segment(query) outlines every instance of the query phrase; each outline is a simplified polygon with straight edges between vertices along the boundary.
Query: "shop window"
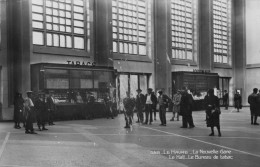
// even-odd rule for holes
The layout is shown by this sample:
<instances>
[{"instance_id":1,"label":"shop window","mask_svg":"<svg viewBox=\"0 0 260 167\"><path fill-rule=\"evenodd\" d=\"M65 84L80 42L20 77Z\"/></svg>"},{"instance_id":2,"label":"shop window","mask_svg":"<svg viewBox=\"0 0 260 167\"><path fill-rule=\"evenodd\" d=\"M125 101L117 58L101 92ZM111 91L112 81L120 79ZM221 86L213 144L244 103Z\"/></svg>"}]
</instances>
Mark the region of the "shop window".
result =
<instances>
[{"instance_id":1,"label":"shop window","mask_svg":"<svg viewBox=\"0 0 260 167\"><path fill-rule=\"evenodd\" d=\"M119 89L120 93L120 98L123 99L128 96L126 96L126 92L130 91L129 90L128 83L128 75L120 75L119 78L120 91Z\"/></svg>"},{"instance_id":2,"label":"shop window","mask_svg":"<svg viewBox=\"0 0 260 167\"><path fill-rule=\"evenodd\" d=\"M138 88L138 75L130 75L130 93L131 91L130 96L132 97L136 97L137 93L136 91Z\"/></svg>"}]
</instances>

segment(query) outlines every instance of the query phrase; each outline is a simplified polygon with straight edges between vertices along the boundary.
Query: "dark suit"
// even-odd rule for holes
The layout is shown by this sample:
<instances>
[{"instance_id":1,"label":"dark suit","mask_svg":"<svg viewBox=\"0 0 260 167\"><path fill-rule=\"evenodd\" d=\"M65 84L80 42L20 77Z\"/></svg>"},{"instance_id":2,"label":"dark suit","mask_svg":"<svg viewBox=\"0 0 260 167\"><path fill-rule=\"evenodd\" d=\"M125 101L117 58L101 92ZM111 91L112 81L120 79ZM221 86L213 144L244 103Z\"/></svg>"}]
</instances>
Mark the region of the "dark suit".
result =
<instances>
[{"instance_id":1,"label":"dark suit","mask_svg":"<svg viewBox=\"0 0 260 167\"><path fill-rule=\"evenodd\" d=\"M185 91L182 95L180 105L180 115L182 115L182 123L183 123L182 127L187 128L188 124L189 124L190 127L194 127L193 119L192 117L192 113L193 99L191 95L186 92Z\"/></svg>"},{"instance_id":2,"label":"dark suit","mask_svg":"<svg viewBox=\"0 0 260 167\"><path fill-rule=\"evenodd\" d=\"M136 96L136 106L135 104L137 112L138 122L141 122L142 124L143 120L143 111L145 107L145 97L144 95L140 93L140 94Z\"/></svg>"},{"instance_id":3,"label":"dark suit","mask_svg":"<svg viewBox=\"0 0 260 167\"><path fill-rule=\"evenodd\" d=\"M55 109L56 111L56 106L52 98L51 97L50 95L48 98L47 96L47 104L46 102L48 113L48 119L49 125L52 125L53 123L54 115Z\"/></svg>"},{"instance_id":4,"label":"dark suit","mask_svg":"<svg viewBox=\"0 0 260 167\"><path fill-rule=\"evenodd\" d=\"M150 118L149 123L150 123L153 121L152 116L152 112L155 105L156 107L157 100L156 96L154 94L150 94L151 98L152 104L147 104L147 100L148 94L146 94L145 97L145 103L146 101L145 106L145 117L146 115L145 124L147 124L148 122L148 118L150 113Z\"/></svg>"},{"instance_id":5,"label":"dark suit","mask_svg":"<svg viewBox=\"0 0 260 167\"><path fill-rule=\"evenodd\" d=\"M165 94L161 94L158 98L159 108L159 114L161 122L161 125L166 125L166 107L167 109L169 102L170 104L171 99L166 95Z\"/></svg>"},{"instance_id":6,"label":"dark suit","mask_svg":"<svg viewBox=\"0 0 260 167\"><path fill-rule=\"evenodd\" d=\"M223 97L223 104L225 107L225 109L228 109L228 97L229 97L228 93L225 93Z\"/></svg>"}]
</instances>

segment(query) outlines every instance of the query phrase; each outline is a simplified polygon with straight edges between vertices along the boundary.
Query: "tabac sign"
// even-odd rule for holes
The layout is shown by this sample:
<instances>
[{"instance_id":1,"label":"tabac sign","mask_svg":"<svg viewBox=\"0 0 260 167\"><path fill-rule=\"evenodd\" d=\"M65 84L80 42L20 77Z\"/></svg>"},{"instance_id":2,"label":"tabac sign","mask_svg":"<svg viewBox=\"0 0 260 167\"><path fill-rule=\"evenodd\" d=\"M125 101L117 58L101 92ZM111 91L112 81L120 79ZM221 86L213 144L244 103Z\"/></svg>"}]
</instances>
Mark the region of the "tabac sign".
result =
<instances>
[{"instance_id":1,"label":"tabac sign","mask_svg":"<svg viewBox=\"0 0 260 167\"><path fill-rule=\"evenodd\" d=\"M96 62L91 62L77 61L67 61L68 66L69 65L82 66L92 67L96 66Z\"/></svg>"}]
</instances>

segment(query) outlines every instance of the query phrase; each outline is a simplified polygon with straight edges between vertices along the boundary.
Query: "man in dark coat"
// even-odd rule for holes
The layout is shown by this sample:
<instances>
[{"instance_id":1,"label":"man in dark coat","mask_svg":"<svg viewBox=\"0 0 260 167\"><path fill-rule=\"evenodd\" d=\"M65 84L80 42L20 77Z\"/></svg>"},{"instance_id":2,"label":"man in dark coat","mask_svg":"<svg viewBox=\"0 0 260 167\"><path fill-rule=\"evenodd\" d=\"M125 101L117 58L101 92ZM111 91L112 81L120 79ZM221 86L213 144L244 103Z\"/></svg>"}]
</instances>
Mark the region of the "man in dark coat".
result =
<instances>
[{"instance_id":1,"label":"man in dark coat","mask_svg":"<svg viewBox=\"0 0 260 167\"><path fill-rule=\"evenodd\" d=\"M15 124L14 128L19 129L21 128L20 123L22 121L24 106L24 99L22 98L22 94L17 92L15 95L14 102L14 120Z\"/></svg>"},{"instance_id":2,"label":"man in dark coat","mask_svg":"<svg viewBox=\"0 0 260 167\"><path fill-rule=\"evenodd\" d=\"M141 92L143 91L140 89L138 89L136 90L138 94L136 95L135 106L137 111L137 115L138 119L136 123L140 123L139 122L143 123L143 112L145 108L145 97Z\"/></svg>"},{"instance_id":3,"label":"man in dark coat","mask_svg":"<svg viewBox=\"0 0 260 167\"><path fill-rule=\"evenodd\" d=\"M227 90L224 91L223 102L223 106L224 104L226 111L228 108L228 104L229 106L228 101L229 96Z\"/></svg>"},{"instance_id":4,"label":"man in dark coat","mask_svg":"<svg viewBox=\"0 0 260 167\"><path fill-rule=\"evenodd\" d=\"M162 126L166 126L166 109L168 106L171 100L168 96L164 94L162 90L160 90L158 91L159 95L158 98L159 108L159 112L161 123L160 125Z\"/></svg>"},{"instance_id":5,"label":"man in dark coat","mask_svg":"<svg viewBox=\"0 0 260 167\"><path fill-rule=\"evenodd\" d=\"M49 96L47 98L47 102L46 106L47 104L48 117L48 121L49 125L55 125L53 122L54 117L54 113L56 109L56 106L54 102L53 93L49 93Z\"/></svg>"},{"instance_id":6,"label":"man in dark coat","mask_svg":"<svg viewBox=\"0 0 260 167\"><path fill-rule=\"evenodd\" d=\"M35 98L34 104L35 106L36 116L37 124L39 131L43 130L47 130L49 129L45 128L45 124L47 119L48 113L46 111L46 105L45 101L44 94L40 93L39 92Z\"/></svg>"},{"instance_id":7,"label":"man in dark coat","mask_svg":"<svg viewBox=\"0 0 260 167\"><path fill-rule=\"evenodd\" d=\"M253 89L253 93L248 96L248 102L250 105L251 120L251 124L254 125L260 125L257 122L257 116L256 112L257 114L258 105L257 101L258 97L258 93L257 95L258 90L259 89L255 88Z\"/></svg>"},{"instance_id":8,"label":"man in dark coat","mask_svg":"<svg viewBox=\"0 0 260 167\"><path fill-rule=\"evenodd\" d=\"M219 101L218 97L214 95L214 91L215 90L211 89L208 91L208 95L204 97L206 111L206 115L207 127L211 127L211 134L208 136L214 136L214 127L216 126L218 130L218 134L219 138L221 136L220 127L220 123L219 118L220 112Z\"/></svg>"},{"instance_id":9,"label":"man in dark coat","mask_svg":"<svg viewBox=\"0 0 260 167\"><path fill-rule=\"evenodd\" d=\"M182 95L180 105L180 114L182 117L182 127L180 128L187 128L189 123L189 127L191 128L194 128L195 127L193 122L192 113L193 99L191 95L190 93L189 95L187 88L184 88L183 92L182 90Z\"/></svg>"},{"instance_id":10,"label":"man in dark coat","mask_svg":"<svg viewBox=\"0 0 260 167\"><path fill-rule=\"evenodd\" d=\"M234 99L235 107L237 110L238 113L240 111L238 110L242 108L242 98L239 92L237 90L234 96Z\"/></svg>"},{"instance_id":11,"label":"man in dark coat","mask_svg":"<svg viewBox=\"0 0 260 167\"><path fill-rule=\"evenodd\" d=\"M153 108L156 104L157 103L157 99L155 95L153 94L152 93L152 89L150 88L148 88L147 92L148 92L145 96L145 116L146 116L144 124L148 124L149 115L150 113L150 117L149 124L151 124L153 119L152 118L152 114Z\"/></svg>"}]
</instances>

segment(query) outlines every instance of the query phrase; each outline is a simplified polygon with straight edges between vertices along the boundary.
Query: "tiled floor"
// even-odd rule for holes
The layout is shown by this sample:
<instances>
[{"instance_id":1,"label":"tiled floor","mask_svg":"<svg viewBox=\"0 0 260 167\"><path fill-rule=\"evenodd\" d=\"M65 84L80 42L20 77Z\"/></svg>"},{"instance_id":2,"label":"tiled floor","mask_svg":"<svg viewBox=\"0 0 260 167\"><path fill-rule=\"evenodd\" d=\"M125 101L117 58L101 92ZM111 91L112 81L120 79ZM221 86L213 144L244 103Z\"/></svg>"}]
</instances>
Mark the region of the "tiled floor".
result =
<instances>
[{"instance_id":1,"label":"tiled floor","mask_svg":"<svg viewBox=\"0 0 260 167\"><path fill-rule=\"evenodd\" d=\"M123 115L120 115L114 119L103 119L56 122L56 126L48 126L49 131L37 132L37 135L25 134L23 129L18 130L13 128L13 124L9 122L0 122L0 167L75 167L160 167L173 167L192 166L199 167L203 166L207 167L220 166L222 167L229 166L243 167L248 166L252 167L259 166L260 162L260 126L250 124L249 108L242 109L239 113L230 108L229 110L222 110L221 119L222 138L217 136L209 137L210 129L205 126L205 111L199 111L193 112L194 123L196 127L193 129L180 129L181 121L170 122L171 113L167 113L167 127L160 127L158 118L152 125L145 125L134 124L131 129L123 129L125 124Z\"/></svg>"}]
</instances>

